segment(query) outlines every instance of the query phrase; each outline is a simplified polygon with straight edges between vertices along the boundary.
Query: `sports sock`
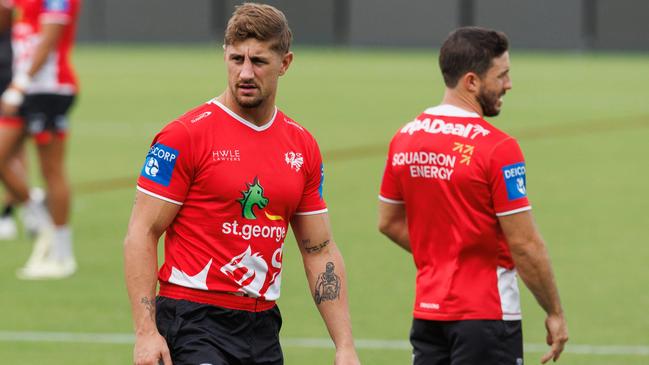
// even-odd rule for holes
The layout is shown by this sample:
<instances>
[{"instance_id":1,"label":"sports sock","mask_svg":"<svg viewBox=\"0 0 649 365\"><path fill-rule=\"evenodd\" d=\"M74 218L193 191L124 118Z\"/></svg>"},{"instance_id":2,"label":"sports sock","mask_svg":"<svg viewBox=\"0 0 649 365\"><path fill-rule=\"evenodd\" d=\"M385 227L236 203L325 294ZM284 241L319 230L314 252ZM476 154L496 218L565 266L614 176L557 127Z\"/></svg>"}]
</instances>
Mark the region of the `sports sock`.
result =
<instances>
[{"instance_id":1,"label":"sports sock","mask_svg":"<svg viewBox=\"0 0 649 365\"><path fill-rule=\"evenodd\" d=\"M53 257L59 260L73 258L72 239L72 234L71 230L68 225L64 225L60 226L55 226L53 240L53 244L52 251Z\"/></svg>"}]
</instances>

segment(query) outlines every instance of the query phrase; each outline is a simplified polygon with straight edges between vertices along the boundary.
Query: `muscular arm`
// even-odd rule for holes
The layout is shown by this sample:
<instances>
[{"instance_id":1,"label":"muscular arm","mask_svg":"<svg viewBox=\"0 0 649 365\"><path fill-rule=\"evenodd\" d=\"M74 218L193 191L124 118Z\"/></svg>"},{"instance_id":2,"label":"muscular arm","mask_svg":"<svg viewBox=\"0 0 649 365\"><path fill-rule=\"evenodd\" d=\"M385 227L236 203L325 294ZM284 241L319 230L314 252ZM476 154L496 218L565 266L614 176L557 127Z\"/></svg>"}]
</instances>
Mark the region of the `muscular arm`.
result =
<instances>
[{"instance_id":1,"label":"muscular arm","mask_svg":"<svg viewBox=\"0 0 649 365\"><path fill-rule=\"evenodd\" d=\"M315 214L317 215L296 216L292 219L291 224L302 255L307 278L315 302L336 347L336 365L349 364L359 364L352 337L351 322L349 314L345 268L343 259L332 237L328 214Z\"/></svg>"},{"instance_id":2,"label":"muscular arm","mask_svg":"<svg viewBox=\"0 0 649 365\"><path fill-rule=\"evenodd\" d=\"M411 253L411 247L409 237L406 215L405 204L395 204L379 201L379 221L378 225L379 231L405 250Z\"/></svg>"},{"instance_id":3,"label":"muscular arm","mask_svg":"<svg viewBox=\"0 0 649 365\"><path fill-rule=\"evenodd\" d=\"M157 245L160 237L175 217L180 207L174 204L149 196L138 191L124 243L124 257L125 279L131 306L136 338L134 353L135 364L158 364L158 360L162 359L165 365L171 365L168 348L165 341L157 330L155 319L155 303L158 265L157 258Z\"/></svg>"},{"instance_id":4,"label":"muscular arm","mask_svg":"<svg viewBox=\"0 0 649 365\"><path fill-rule=\"evenodd\" d=\"M532 213L529 211L499 217L499 221L508 243L518 272L524 282L546 313L547 343L552 346L549 352L542 357L542 364L552 359L556 361L559 357L568 339L567 327L547 249L534 223Z\"/></svg>"}]
</instances>

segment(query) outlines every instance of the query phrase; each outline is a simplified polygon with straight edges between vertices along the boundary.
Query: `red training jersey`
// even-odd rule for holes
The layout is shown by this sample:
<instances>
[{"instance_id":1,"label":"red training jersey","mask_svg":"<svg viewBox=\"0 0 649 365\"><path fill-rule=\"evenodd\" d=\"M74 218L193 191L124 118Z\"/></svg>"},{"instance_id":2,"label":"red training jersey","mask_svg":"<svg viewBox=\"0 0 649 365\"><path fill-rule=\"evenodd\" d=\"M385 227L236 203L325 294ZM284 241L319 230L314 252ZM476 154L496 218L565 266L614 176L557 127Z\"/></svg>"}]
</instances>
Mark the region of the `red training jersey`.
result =
<instances>
[{"instance_id":1,"label":"red training jersey","mask_svg":"<svg viewBox=\"0 0 649 365\"><path fill-rule=\"evenodd\" d=\"M498 221L498 217L531 209L527 198L524 157L516 141L475 114L450 105L442 105L427 110L396 133L391 142L379 197L384 203L405 204L410 241L417 272L414 317L427 320L450 320L491 319L517 320L521 318L519 294L514 263L507 243Z\"/></svg>"},{"instance_id":2,"label":"red training jersey","mask_svg":"<svg viewBox=\"0 0 649 365\"><path fill-rule=\"evenodd\" d=\"M12 42L14 54L14 74L27 73L31 67L33 59L37 46L41 40L40 30L43 24L63 24L64 28L62 36L55 50L51 52L45 63L33 77L27 90L27 94L48 93L68 95L77 94L78 84L70 59L70 55L73 47L81 0L12 0L18 15L12 29Z\"/></svg>"},{"instance_id":3,"label":"red training jersey","mask_svg":"<svg viewBox=\"0 0 649 365\"><path fill-rule=\"evenodd\" d=\"M276 109L272 119L261 127L245 120L214 99L192 110L166 126L154 139L138 180L138 191L181 206L176 218L167 229L165 240L165 261L159 271L160 295L245 310L254 310L247 306L251 297L270 302L275 301L280 295L283 244L291 217L298 215L320 214L326 212L327 208L322 196L323 170L322 158L316 141L308 131ZM215 299L214 294L239 293L230 296L226 304Z\"/></svg>"}]
</instances>

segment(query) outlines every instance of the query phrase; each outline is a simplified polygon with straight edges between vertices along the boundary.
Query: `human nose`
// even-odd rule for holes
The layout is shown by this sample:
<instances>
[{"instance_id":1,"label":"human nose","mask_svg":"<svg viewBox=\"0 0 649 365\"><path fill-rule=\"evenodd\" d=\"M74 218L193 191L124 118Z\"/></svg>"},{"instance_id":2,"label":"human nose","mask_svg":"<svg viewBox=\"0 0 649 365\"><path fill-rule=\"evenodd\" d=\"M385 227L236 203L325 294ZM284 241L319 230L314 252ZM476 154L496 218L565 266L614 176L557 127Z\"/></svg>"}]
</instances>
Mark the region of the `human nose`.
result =
<instances>
[{"instance_id":1,"label":"human nose","mask_svg":"<svg viewBox=\"0 0 649 365\"><path fill-rule=\"evenodd\" d=\"M245 80L249 80L254 78L254 74L253 65L250 59L246 58L243 63L242 68L240 74L240 78Z\"/></svg>"},{"instance_id":2,"label":"human nose","mask_svg":"<svg viewBox=\"0 0 649 365\"><path fill-rule=\"evenodd\" d=\"M510 77L508 77L505 79L504 88L505 90L509 90L512 89L513 85Z\"/></svg>"}]
</instances>

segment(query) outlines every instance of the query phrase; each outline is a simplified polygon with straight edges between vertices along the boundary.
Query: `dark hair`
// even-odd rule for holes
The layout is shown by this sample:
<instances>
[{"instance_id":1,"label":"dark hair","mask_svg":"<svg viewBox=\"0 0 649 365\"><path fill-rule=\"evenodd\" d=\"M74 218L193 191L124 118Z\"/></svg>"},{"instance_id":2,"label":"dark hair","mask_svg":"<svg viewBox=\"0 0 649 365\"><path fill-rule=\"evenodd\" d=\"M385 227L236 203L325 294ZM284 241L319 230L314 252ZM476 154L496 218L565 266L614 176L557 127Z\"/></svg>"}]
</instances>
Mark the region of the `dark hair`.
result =
<instances>
[{"instance_id":1,"label":"dark hair","mask_svg":"<svg viewBox=\"0 0 649 365\"><path fill-rule=\"evenodd\" d=\"M474 72L481 78L490 67L493 59L499 57L508 50L508 40L506 35L501 32L489 29L478 27L462 27L452 32L445 41L440 49L439 60L439 64L446 86L451 88L455 87L462 76L469 72Z\"/></svg>"},{"instance_id":2,"label":"dark hair","mask_svg":"<svg viewBox=\"0 0 649 365\"><path fill-rule=\"evenodd\" d=\"M270 48L281 54L285 54L289 51L292 38L292 34L285 16L281 11L270 5L251 3L244 3L236 8L231 18L229 19L225 33L224 41L225 45L230 45L247 39L254 38L260 41L275 41Z\"/></svg>"}]
</instances>

